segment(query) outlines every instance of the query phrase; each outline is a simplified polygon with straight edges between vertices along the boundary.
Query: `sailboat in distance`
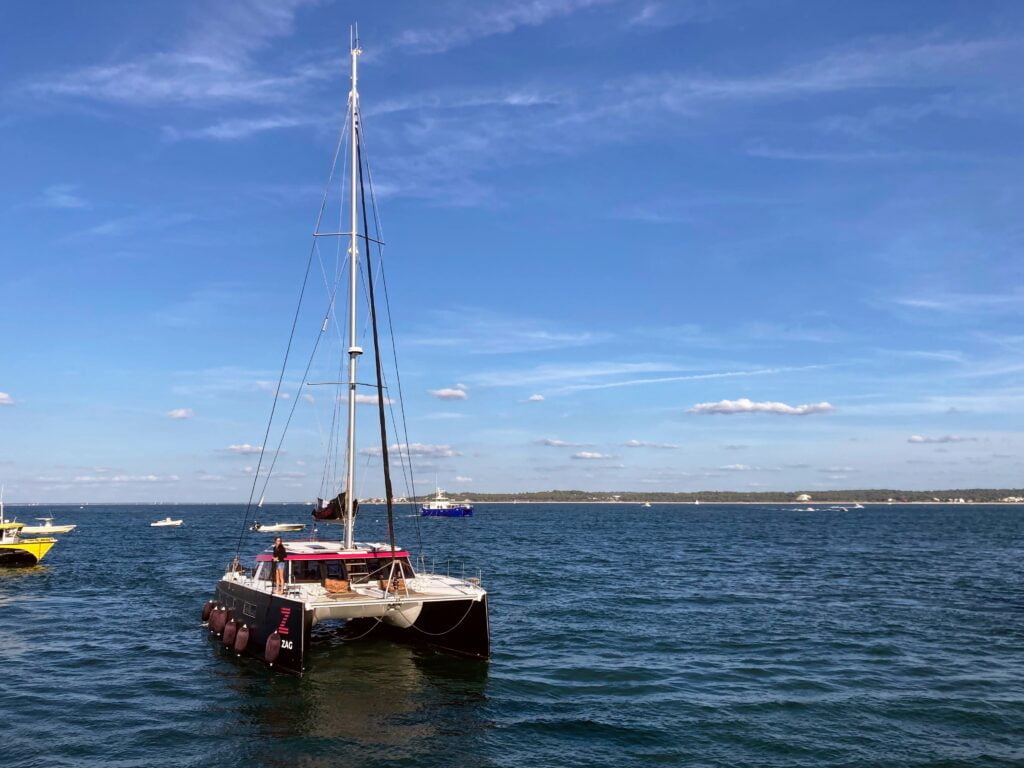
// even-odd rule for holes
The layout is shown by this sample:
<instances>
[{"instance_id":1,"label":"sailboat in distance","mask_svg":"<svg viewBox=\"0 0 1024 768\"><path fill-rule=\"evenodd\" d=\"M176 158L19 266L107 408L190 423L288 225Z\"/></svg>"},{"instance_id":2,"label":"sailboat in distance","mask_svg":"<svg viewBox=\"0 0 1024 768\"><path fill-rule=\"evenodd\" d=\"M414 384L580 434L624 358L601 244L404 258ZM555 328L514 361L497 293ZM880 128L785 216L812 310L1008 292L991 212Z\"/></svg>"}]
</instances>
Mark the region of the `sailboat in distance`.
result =
<instances>
[{"instance_id":1,"label":"sailboat in distance","mask_svg":"<svg viewBox=\"0 0 1024 768\"><path fill-rule=\"evenodd\" d=\"M348 306L344 337L338 339L335 370L343 373L335 384L347 411L336 420L345 426L344 434L329 440L320 495L311 511L314 524L311 539L283 541L257 555L251 568L239 559L254 498L262 499L281 453L281 441L273 451L267 447L276 408L289 403L285 431L301 397L280 397L296 325L289 341L234 558L216 585L214 596L202 609L202 620L222 646L297 675L304 671L313 627L326 621L345 624L343 635L356 639L376 633L473 658L486 659L490 656L488 597L478 578L459 578L414 567L409 551L396 543L386 405L393 395L385 396L375 280L382 245L365 150L358 84L359 43L354 33L351 45L351 83L347 115L334 157L347 156L349 231L321 231L331 181L321 206L306 272L307 280L320 237L347 238L348 252L339 256L342 281L347 282ZM356 376L363 351L357 329L357 302L365 296L372 339L379 445L363 452L381 459L388 528L387 542L361 542L354 539L358 507L356 480L356 419L357 387L368 386ZM335 287L328 286L328 307L319 319L310 365L321 341L330 345L326 331L334 316ZM337 541L316 534L332 528L342 533ZM333 470L332 458L345 457L341 474ZM410 453L398 447L396 461L408 462ZM311 386L307 364L300 387ZM295 317L297 322L306 286L304 281ZM360 271L365 289L360 295ZM260 481L264 490L255 494Z\"/></svg>"}]
</instances>

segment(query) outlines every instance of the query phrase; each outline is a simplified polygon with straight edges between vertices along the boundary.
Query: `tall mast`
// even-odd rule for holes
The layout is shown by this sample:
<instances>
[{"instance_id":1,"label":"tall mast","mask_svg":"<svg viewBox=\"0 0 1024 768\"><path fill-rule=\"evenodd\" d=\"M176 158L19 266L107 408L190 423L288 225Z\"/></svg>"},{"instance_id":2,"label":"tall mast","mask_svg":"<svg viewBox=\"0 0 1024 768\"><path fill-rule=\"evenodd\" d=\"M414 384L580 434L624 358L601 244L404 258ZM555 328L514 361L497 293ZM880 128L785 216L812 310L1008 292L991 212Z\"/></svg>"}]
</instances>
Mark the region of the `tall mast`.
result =
<instances>
[{"instance_id":1,"label":"tall mast","mask_svg":"<svg viewBox=\"0 0 1024 768\"><path fill-rule=\"evenodd\" d=\"M351 89L349 100L351 119L351 219L349 257L350 273L349 296L349 337L348 420L346 466L345 519L345 548L353 548L355 488L354 480L355 468L355 421L357 361L363 350L357 344L357 322L356 303L358 252L357 188L358 178L358 116L359 108L357 84L357 60L361 50L358 43L357 27L351 33Z\"/></svg>"}]
</instances>

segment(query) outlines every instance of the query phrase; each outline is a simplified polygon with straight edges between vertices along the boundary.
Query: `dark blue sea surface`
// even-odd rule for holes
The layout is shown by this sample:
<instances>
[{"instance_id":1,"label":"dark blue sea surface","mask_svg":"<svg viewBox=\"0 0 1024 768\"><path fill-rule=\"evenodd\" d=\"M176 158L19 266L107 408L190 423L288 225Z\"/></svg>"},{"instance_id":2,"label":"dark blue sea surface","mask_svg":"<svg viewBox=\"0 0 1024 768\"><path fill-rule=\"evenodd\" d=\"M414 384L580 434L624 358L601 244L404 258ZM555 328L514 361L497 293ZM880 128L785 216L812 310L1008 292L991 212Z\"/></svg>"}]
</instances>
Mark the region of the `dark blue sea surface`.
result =
<instances>
[{"instance_id":1,"label":"dark blue sea surface","mask_svg":"<svg viewBox=\"0 0 1024 768\"><path fill-rule=\"evenodd\" d=\"M0 571L0 763L4 766L407 766L1024 766L1024 509L995 506L885 506L811 513L774 506L480 505L470 519L400 519L401 543L445 569L482 576L491 596L492 662L471 662L368 637L352 643L322 633L301 679L275 673L254 660L238 660L207 639L199 614L239 541L240 508L228 506L8 507L23 521L52 510L59 523L78 523L37 569ZM383 540L383 514L371 506L361 512L359 540ZM305 506L264 509L265 521L305 520ZM254 533L241 546L247 556L271 541ZM181 529L148 526L168 514L186 520Z\"/></svg>"}]
</instances>

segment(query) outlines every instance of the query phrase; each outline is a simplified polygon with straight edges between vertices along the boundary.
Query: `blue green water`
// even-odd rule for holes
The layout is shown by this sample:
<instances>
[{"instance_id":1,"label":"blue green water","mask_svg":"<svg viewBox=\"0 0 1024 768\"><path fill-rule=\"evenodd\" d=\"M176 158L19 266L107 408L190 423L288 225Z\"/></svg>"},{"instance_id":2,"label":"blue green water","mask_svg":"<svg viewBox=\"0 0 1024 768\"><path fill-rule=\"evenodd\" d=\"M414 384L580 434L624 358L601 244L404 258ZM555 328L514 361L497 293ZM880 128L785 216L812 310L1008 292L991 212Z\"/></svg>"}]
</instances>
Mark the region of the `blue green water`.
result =
<instances>
[{"instance_id":1,"label":"blue green water","mask_svg":"<svg viewBox=\"0 0 1024 768\"><path fill-rule=\"evenodd\" d=\"M444 569L480 571L491 596L492 662L468 662L370 638L352 644L321 636L303 678L286 677L221 651L199 626L199 610L234 550L239 530L237 507L53 507L59 523L78 523L78 531L62 538L40 569L0 571L0 762L5 766L652 766L1024 766L1024 511L1008 507L879 507L843 512L799 512L779 507L623 505L479 505L474 518L425 520L419 525L424 549ZM363 510L359 539L381 537L379 510ZM402 544L416 551L415 520L401 518ZM182 529L153 529L148 523L169 514L186 520ZM304 519L304 507L266 513L264 519ZM23 521L42 513L41 508L14 509ZM266 538L250 537L243 550L253 553Z\"/></svg>"}]
</instances>

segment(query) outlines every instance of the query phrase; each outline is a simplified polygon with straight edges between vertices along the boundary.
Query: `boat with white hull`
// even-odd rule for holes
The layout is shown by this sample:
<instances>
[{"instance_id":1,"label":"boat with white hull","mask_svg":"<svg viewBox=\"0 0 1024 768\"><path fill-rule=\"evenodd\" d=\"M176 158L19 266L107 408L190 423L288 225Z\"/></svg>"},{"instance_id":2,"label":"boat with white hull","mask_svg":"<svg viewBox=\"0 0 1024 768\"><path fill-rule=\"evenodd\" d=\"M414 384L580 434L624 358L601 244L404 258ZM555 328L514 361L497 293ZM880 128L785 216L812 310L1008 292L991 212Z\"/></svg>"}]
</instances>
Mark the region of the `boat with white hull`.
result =
<instances>
[{"instance_id":1,"label":"boat with white hull","mask_svg":"<svg viewBox=\"0 0 1024 768\"><path fill-rule=\"evenodd\" d=\"M298 532L304 530L307 524L302 523L285 523L263 524L255 521L252 526L252 530L256 532L270 533L285 532Z\"/></svg>"},{"instance_id":2,"label":"boat with white hull","mask_svg":"<svg viewBox=\"0 0 1024 768\"><path fill-rule=\"evenodd\" d=\"M182 519L172 519L171 516L163 519L150 523L150 527L180 527L184 524Z\"/></svg>"},{"instance_id":3,"label":"boat with white hull","mask_svg":"<svg viewBox=\"0 0 1024 768\"><path fill-rule=\"evenodd\" d=\"M379 634L478 659L490 657L488 595L479 581L414 568L409 551L396 544L386 406L401 391L385 391L373 275L382 261L379 229L371 234L367 223L378 220L375 202L372 217L364 179L370 180L361 138L363 130L357 84L358 40L351 45L351 88L346 121L336 155L348 158L350 221L330 232L321 231L323 205L313 237L346 237L348 250L338 249L344 264L333 285L348 284L346 338L341 339L343 382L310 382L304 378L296 395L282 397L279 383L266 432L269 436L279 402L289 402L292 409L302 400L303 386L336 385L335 395L323 400L347 405L347 418L339 407L336 422L347 430L328 441L322 488L343 489L328 500L319 499L311 512L316 523L336 523L343 536L338 541L317 539L316 532L331 527L315 525L311 539L285 541L277 548L257 554L253 566L245 567L239 558L245 527L233 560L215 587L214 597L202 608L202 620L220 645L236 654L253 656L283 671L299 674L304 670L313 627L324 622L344 622L344 633L353 639ZM356 389L361 386L373 387L381 438L371 455L380 456L387 513L388 542L355 542L353 538L358 506L355 490L358 452L356 448ZM357 378L357 363L363 352L357 327L357 293L363 275L377 381L369 386ZM266 491L282 448L267 449L265 439L254 474L245 520L253 506L259 481ZM325 334L334 316L334 296L328 283L329 306L317 319L317 333ZM343 475L335 478L332 458L344 457ZM409 462L409 452L399 449L395 461ZM283 570L281 587L275 585L275 566ZM280 381L284 380L289 357L286 350ZM325 370L339 370L336 357ZM300 293L298 319L304 294ZM377 244L376 261L371 244Z\"/></svg>"},{"instance_id":4,"label":"boat with white hull","mask_svg":"<svg viewBox=\"0 0 1024 768\"><path fill-rule=\"evenodd\" d=\"M43 522L41 525L25 525L21 530L21 534L59 534L73 532L77 526L76 524L55 525L53 517L41 517L36 519Z\"/></svg>"}]
</instances>

